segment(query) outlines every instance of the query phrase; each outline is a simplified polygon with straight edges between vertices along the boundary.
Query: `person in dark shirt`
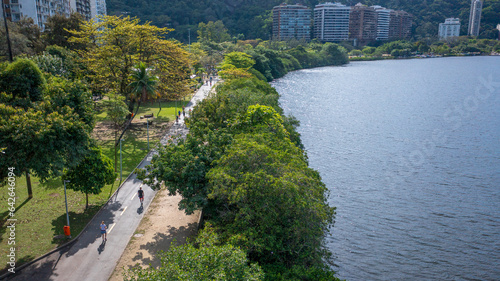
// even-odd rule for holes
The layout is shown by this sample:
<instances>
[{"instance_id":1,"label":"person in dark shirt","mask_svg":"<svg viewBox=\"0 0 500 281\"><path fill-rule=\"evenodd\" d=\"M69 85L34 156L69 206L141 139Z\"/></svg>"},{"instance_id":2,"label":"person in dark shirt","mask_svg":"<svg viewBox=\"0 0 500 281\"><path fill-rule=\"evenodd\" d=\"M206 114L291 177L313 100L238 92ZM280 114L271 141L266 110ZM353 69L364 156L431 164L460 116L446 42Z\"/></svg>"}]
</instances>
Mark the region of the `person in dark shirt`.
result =
<instances>
[{"instance_id":1,"label":"person in dark shirt","mask_svg":"<svg viewBox=\"0 0 500 281\"><path fill-rule=\"evenodd\" d=\"M142 187L140 187L140 189L138 191L138 196L140 200L142 206L143 203L144 197L144 190L143 192Z\"/></svg>"}]
</instances>

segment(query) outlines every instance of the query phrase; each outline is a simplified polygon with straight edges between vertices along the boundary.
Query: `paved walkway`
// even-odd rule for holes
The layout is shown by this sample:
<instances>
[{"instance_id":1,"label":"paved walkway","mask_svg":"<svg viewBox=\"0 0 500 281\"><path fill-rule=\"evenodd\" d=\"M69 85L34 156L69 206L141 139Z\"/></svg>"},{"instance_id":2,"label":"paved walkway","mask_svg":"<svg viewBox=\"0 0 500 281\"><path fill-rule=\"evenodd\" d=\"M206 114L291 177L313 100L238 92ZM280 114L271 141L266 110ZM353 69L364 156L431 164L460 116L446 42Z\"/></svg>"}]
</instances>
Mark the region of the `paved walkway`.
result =
<instances>
[{"instance_id":1,"label":"paved walkway","mask_svg":"<svg viewBox=\"0 0 500 281\"><path fill-rule=\"evenodd\" d=\"M7 280L47 280L82 281L86 280L93 281L106 281L111 275L118 261L148 208L156 192L136 178L135 173L127 178L105 207L100 211L83 231L77 241L71 246L56 252L7 277ZM181 116L179 122L173 125L160 143L165 144L172 135L186 135L188 131L184 124L184 117ZM187 111L208 95L211 87L204 84L197 92L186 108ZM108 240L104 244L98 227L103 220L108 226ZM137 191L141 185L145 192L145 199L142 207L137 196ZM140 164L138 168L143 168L150 163L154 151L151 151Z\"/></svg>"}]
</instances>

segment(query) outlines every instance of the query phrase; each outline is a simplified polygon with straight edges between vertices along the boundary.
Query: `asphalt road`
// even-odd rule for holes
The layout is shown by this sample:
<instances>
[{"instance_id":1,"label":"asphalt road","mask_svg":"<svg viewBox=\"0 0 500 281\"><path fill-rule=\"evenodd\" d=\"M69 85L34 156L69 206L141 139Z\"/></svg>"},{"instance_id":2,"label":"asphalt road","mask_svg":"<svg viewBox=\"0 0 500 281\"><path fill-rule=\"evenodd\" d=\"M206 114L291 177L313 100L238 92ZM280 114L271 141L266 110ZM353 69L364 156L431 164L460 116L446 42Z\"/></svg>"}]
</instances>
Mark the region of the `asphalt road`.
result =
<instances>
[{"instance_id":1,"label":"asphalt road","mask_svg":"<svg viewBox=\"0 0 500 281\"><path fill-rule=\"evenodd\" d=\"M105 281L109 279L119 259L139 224L145 212L149 206L156 192L136 178L135 173L127 178L105 207L98 213L73 245L65 248L35 262L23 269L7 276L6 280L34 280L38 281L44 280L85 281ZM172 135L186 135L188 130L184 125L184 120L182 116L178 123L173 126L161 141L162 145L166 143ZM211 87L203 84L186 108L187 112L207 95ZM99 226L102 220L108 226L107 241L102 241ZM142 207L136 193L141 185L146 195ZM143 168L150 164L151 156L156 151L151 151L140 164L139 168Z\"/></svg>"}]
</instances>

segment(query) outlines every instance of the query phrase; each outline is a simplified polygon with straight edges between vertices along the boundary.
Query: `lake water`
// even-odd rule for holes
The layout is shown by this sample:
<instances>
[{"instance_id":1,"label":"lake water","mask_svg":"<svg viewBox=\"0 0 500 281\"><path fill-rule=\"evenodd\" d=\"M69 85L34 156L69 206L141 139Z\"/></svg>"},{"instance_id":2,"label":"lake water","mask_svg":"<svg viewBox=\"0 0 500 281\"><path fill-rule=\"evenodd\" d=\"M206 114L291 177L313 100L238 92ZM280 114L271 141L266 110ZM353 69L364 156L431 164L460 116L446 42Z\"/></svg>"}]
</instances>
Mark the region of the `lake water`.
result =
<instances>
[{"instance_id":1,"label":"lake water","mask_svg":"<svg viewBox=\"0 0 500 281\"><path fill-rule=\"evenodd\" d=\"M354 62L342 67L329 67L296 71L272 83L281 95L280 102L286 113L294 115L301 121L300 132L310 160L310 166L319 171L330 192L329 204L337 207L336 223L326 241L333 254L338 277L353 280L500 280L500 57L467 57L463 58L447 58Z\"/></svg>"}]
</instances>

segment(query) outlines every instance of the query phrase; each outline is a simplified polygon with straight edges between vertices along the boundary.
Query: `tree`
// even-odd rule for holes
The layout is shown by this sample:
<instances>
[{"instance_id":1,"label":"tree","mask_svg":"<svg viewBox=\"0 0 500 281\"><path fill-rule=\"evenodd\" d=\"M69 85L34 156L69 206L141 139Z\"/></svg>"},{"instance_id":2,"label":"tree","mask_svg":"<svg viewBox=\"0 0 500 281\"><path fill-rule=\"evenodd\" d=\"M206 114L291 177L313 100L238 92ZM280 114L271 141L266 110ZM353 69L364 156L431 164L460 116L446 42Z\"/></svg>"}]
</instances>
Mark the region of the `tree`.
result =
<instances>
[{"instance_id":1,"label":"tree","mask_svg":"<svg viewBox=\"0 0 500 281\"><path fill-rule=\"evenodd\" d=\"M206 42L208 41L218 43L226 42L232 40L226 29L222 21L219 21L214 22L210 21L206 24L202 22L199 23L197 32L198 34L198 40L201 42Z\"/></svg>"},{"instance_id":2,"label":"tree","mask_svg":"<svg viewBox=\"0 0 500 281\"><path fill-rule=\"evenodd\" d=\"M83 16L79 13L74 12L68 17L62 15L56 14L48 18L45 24L45 28L43 33L43 37L47 45L55 45L72 50L79 49L83 47L81 44L70 42L69 39L72 35L71 30L80 30L80 24L84 21Z\"/></svg>"},{"instance_id":3,"label":"tree","mask_svg":"<svg viewBox=\"0 0 500 281\"><path fill-rule=\"evenodd\" d=\"M145 101L150 98L157 97L156 86L158 82L158 78L156 76L152 75L152 71L146 67L146 65L141 61L132 72L131 77L132 82L128 85L131 89L130 98L138 103L137 111L141 102Z\"/></svg>"},{"instance_id":4,"label":"tree","mask_svg":"<svg viewBox=\"0 0 500 281\"><path fill-rule=\"evenodd\" d=\"M48 73L55 76L68 76L69 74L67 70L65 69L64 64L62 58L50 54L46 52L44 52L44 53L30 57L30 61L31 60L37 64L41 71Z\"/></svg>"},{"instance_id":5,"label":"tree","mask_svg":"<svg viewBox=\"0 0 500 281\"><path fill-rule=\"evenodd\" d=\"M82 44L86 47L81 50L77 50L81 63L85 66L88 73L87 77L94 90L102 93L113 92L124 96L129 104L129 108L134 107L135 101L129 86L132 81L132 73L136 65L141 62L151 68L151 75L158 77L158 91L163 97L173 92L181 95L189 91L188 83L190 70L188 55L177 42L162 39L171 29L154 27L148 23L140 25L139 20L128 17L104 16L101 22L83 22L80 31L76 30L70 32L74 35L69 41L75 43ZM128 125L126 125L121 135L127 130ZM127 124L131 124L134 114ZM115 145L119 144L120 136Z\"/></svg>"},{"instance_id":6,"label":"tree","mask_svg":"<svg viewBox=\"0 0 500 281\"><path fill-rule=\"evenodd\" d=\"M179 194L183 196L179 204L179 209L185 210L186 214L191 214L196 210L206 207L209 203L207 198L209 192L208 185L208 181L205 176L208 171L215 165L215 161L219 159L222 155L226 146L232 141L231 136L223 130L216 131L206 131L204 135L200 133L195 136L190 134L184 140L180 138L175 146L172 141L166 147L159 147L158 151L158 155L153 156L151 163L147 168L147 177L146 170L141 170L137 171L138 177L154 189L161 189L162 181L169 191L169 195L174 195Z\"/></svg>"},{"instance_id":7,"label":"tree","mask_svg":"<svg viewBox=\"0 0 500 281\"><path fill-rule=\"evenodd\" d=\"M26 174L28 197L32 197L30 174L36 175L43 181L51 177L60 176L64 168L73 166L86 154L94 121L90 94L80 82L73 82L58 78L50 78L47 83L37 66L32 61L25 59L18 59L0 73L0 142L5 149L5 157L0 157L0 178L5 179L7 167L15 166L16 170Z\"/></svg>"},{"instance_id":8,"label":"tree","mask_svg":"<svg viewBox=\"0 0 500 281\"><path fill-rule=\"evenodd\" d=\"M207 175L210 185L209 199L219 203L208 219L216 224L223 240L247 250L251 259L262 264L276 263L288 268L298 264L321 264L323 259L329 257L322 247L323 237L333 223L334 208L328 206L325 194L327 190L317 172L307 167L307 163L300 151L289 142L281 143L269 135L244 134L236 136L231 146L217 164Z\"/></svg>"},{"instance_id":9,"label":"tree","mask_svg":"<svg viewBox=\"0 0 500 281\"><path fill-rule=\"evenodd\" d=\"M247 70L251 68L255 63L255 62L251 57L251 56L245 53L239 52L232 52L227 54L226 54L222 63L220 67L220 69L225 69L225 68L230 66L231 65L235 67L236 68Z\"/></svg>"},{"instance_id":10,"label":"tree","mask_svg":"<svg viewBox=\"0 0 500 281\"><path fill-rule=\"evenodd\" d=\"M161 266L157 268L134 268L128 271L124 279L128 281L137 280L198 280L202 281L221 280L229 280L252 281L263 280L264 275L260 267L254 263L249 265L249 262L244 251L230 244L219 245L217 236L210 227L206 228L199 235L197 239L198 248L191 243L177 246L172 244L168 252L160 252Z\"/></svg>"},{"instance_id":11,"label":"tree","mask_svg":"<svg viewBox=\"0 0 500 281\"><path fill-rule=\"evenodd\" d=\"M13 57L15 57L23 54L32 55L36 54L42 51L44 47L43 41L40 35L40 30L38 26L34 24L33 20L30 18L23 17L20 21L15 23L8 21L8 27L10 38ZM6 42L6 33L4 25L0 24L0 56L3 56L6 61L8 57L8 50Z\"/></svg>"},{"instance_id":12,"label":"tree","mask_svg":"<svg viewBox=\"0 0 500 281\"><path fill-rule=\"evenodd\" d=\"M108 117L113 122L114 136L115 143L117 140L117 135L119 127L124 123L126 119L125 119L128 114L131 114L128 110L127 106L124 102L125 98L117 94L110 94L108 100L104 100L103 103L104 109ZM114 169L117 173L117 146L114 146Z\"/></svg>"},{"instance_id":13,"label":"tree","mask_svg":"<svg viewBox=\"0 0 500 281\"><path fill-rule=\"evenodd\" d=\"M73 190L82 192L86 194L86 208L88 208L88 194L99 194L104 186L107 184L112 184L115 180L117 176L114 170L112 161L105 155L104 155L99 147L93 147L82 161L75 167L66 170L62 178L64 180L68 180L67 187Z\"/></svg>"}]
</instances>

